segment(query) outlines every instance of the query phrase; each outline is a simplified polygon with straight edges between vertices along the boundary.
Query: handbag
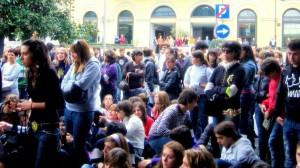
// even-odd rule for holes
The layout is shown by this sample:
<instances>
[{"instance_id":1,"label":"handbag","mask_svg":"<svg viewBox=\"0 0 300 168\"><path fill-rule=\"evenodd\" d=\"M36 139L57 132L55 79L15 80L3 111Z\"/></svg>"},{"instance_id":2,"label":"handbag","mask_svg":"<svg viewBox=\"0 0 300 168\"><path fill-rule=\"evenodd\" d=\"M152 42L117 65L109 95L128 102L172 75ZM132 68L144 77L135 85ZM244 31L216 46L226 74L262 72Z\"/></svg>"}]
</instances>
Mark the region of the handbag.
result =
<instances>
[{"instance_id":1,"label":"handbag","mask_svg":"<svg viewBox=\"0 0 300 168\"><path fill-rule=\"evenodd\" d=\"M2 80L2 91L7 91L11 90L12 87L14 83L14 81Z\"/></svg>"},{"instance_id":2,"label":"handbag","mask_svg":"<svg viewBox=\"0 0 300 168\"><path fill-rule=\"evenodd\" d=\"M126 91L128 91L130 89L129 84L129 75L130 74L126 75L125 79L121 81L120 82L118 86L121 90Z\"/></svg>"},{"instance_id":3,"label":"handbag","mask_svg":"<svg viewBox=\"0 0 300 168\"><path fill-rule=\"evenodd\" d=\"M266 131L270 131L273 126L274 122L274 117L272 117L268 119L265 118L263 122L263 124L262 124Z\"/></svg>"},{"instance_id":4,"label":"handbag","mask_svg":"<svg viewBox=\"0 0 300 168\"><path fill-rule=\"evenodd\" d=\"M73 83L72 87L71 87L70 91L63 92L65 100L69 103L77 103L83 101L85 101L87 96L87 91L85 91L75 84Z\"/></svg>"}]
</instances>

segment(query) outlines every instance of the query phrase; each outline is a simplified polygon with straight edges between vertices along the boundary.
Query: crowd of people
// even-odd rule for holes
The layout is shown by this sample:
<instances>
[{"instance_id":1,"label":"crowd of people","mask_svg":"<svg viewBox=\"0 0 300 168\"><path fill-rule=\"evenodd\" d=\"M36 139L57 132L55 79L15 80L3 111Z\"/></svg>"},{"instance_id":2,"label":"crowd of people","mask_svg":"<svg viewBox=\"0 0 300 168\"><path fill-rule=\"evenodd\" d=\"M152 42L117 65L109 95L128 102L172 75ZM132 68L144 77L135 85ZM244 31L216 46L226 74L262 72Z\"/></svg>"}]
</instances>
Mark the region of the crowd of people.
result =
<instances>
[{"instance_id":1,"label":"crowd of people","mask_svg":"<svg viewBox=\"0 0 300 168\"><path fill-rule=\"evenodd\" d=\"M234 41L225 41L220 48L208 49L207 42L199 41L188 51L176 47L164 46L157 53L149 48L135 49L126 54L124 48L102 51L98 48L91 48L85 40L78 40L68 47L48 45L39 40L31 39L22 43L20 48L6 48L1 64L1 77L2 81L0 123L0 167L33 167L37 168L52 167L98 168L107 167L129 168L134 167L144 168L149 167L172 168L238 168L243 167L256 168L261 167L284 168L300 167L300 87L300 40L296 39L289 42L285 58L279 48L257 48Z\"/></svg>"}]
</instances>

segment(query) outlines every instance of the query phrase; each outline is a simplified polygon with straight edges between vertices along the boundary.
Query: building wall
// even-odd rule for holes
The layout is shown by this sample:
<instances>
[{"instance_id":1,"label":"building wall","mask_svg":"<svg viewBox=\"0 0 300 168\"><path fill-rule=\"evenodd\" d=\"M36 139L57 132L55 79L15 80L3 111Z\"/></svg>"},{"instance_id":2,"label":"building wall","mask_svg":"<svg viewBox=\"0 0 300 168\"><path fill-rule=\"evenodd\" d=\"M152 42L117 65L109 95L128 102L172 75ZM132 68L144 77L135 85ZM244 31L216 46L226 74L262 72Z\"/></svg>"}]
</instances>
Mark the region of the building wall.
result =
<instances>
[{"instance_id":1,"label":"building wall","mask_svg":"<svg viewBox=\"0 0 300 168\"><path fill-rule=\"evenodd\" d=\"M275 15L275 0L223 0L224 4L230 4L230 19L224 20L219 20L214 17L206 18L192 18L191 15L195 8L200 5L208 5L214 8L216 3L221 4L222 0L140 0L106 0L106 43L114 43L114 38L118 33L118 15L124 10L130 11L133 15L134 20L133 27L133 44L138 47L151 46L153 39L152 23L169 24L175 24L177 30L179 29L189 33L189 35L192 35L192 23L204 24L211 24L226 23L230 28L230 34L227 40L237 40L238 32L238 23L237 19L240 12L245 9L251 9L256 13L257 19L256 33L257 46L267 46L272 38L275 38L275 30L276 32L276 38L278 46L281 46L282 40L282 25L283 27L282 19L284 12L289 9L294 8L300 10L300 1L296 0L276 0L277 5L276 16ZM99 34L101 36L103 32L104 0L75 0L75 9L73 13L74 20L78 23L82 23L84 14L89 11L93 11L97 14ZM158 7L164 5L171 7L176 12L176 18L151 18L152 12Z\"/></svg>"}]
</instances>

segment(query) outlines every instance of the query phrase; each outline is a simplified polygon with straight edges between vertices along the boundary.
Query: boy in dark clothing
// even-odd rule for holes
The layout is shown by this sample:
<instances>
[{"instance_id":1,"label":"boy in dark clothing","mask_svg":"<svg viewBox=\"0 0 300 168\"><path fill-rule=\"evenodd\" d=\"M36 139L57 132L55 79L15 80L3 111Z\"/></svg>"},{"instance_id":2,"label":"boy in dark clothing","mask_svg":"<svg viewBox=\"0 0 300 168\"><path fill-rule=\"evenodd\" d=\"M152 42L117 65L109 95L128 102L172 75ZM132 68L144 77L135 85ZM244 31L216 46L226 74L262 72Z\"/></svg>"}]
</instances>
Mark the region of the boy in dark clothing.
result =
<instances>
[{"instance_id":1,"label":"boy in dark clothing","mask_svg":"<svg viewBox=\"0 0 300 168\"><path fill-rule=\"evenodd\" d=\"M300 107L300 51L300 39L294 39L288 44L288 48L287 55L290 65L286 69L286 70L282 75L278 90L276 104L277 116L279 112L284 111L286 117L284 121L283 120L279 121L283 124L283 132L285 151L285 168L293 168L296 164L295 156L297 140L298 142L300 139L300 115L299 111Z\"/></svg>"}]
</instances>

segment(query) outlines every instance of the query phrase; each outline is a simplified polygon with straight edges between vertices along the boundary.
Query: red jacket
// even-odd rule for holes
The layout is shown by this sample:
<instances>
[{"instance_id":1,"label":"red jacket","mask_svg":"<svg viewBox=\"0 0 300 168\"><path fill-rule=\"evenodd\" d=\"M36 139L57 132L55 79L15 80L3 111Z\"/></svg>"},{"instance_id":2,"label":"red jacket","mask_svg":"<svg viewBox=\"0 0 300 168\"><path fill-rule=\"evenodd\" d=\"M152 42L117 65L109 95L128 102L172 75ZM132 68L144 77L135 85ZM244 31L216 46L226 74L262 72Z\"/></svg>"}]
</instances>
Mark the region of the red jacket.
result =
<instances>
[{"instance_id":1,"label":"red jacket","mask_svg":"<svg viewBox=\"0 0 300 168\"><path fill-rule=\"evenodd\" d=\"M153 123L154 123L154 121L151 117L147 116L146 123L145 122L144 127L146 138L148 138L149 132Z\"/></svg>"},{"instance_id":2,"label":"red jacket","mask_svg":"<svg viewBox=\"0 0 300 168\"><path fill-rule=\"evenodd\" d=\"M276 100L277 91L280 79L280 75L277 76L277 77L270 80L268 92L268 98L263 101L262 103L266 108L268 113L269 111L271 117L272 116L274 115ZM281 113L283 113L282 111Z\"/></svg>"}]
</instances>

